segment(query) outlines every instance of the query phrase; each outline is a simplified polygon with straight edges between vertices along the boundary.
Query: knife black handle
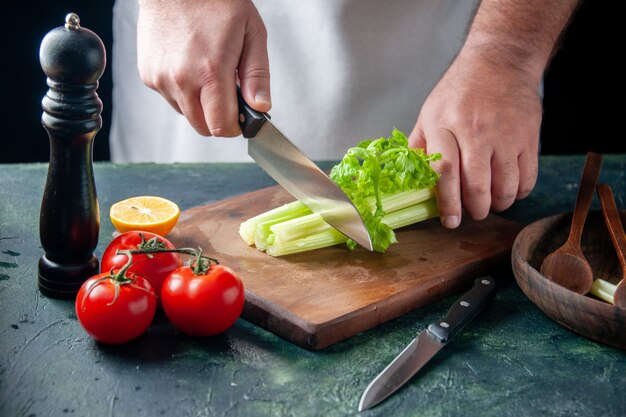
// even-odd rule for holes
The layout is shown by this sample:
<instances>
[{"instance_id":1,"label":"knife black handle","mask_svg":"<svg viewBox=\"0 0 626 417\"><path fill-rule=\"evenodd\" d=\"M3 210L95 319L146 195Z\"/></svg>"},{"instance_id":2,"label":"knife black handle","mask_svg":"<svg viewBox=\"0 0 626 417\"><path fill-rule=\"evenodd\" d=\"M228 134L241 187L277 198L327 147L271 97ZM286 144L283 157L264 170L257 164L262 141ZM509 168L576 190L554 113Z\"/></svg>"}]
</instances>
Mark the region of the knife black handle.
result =
<instances>
[{"instance_id":1,"label":"knife black handle","mask_svg":"<svg viewBox=\"0 0 626 417\"><path fill-rule=\"evenodd\" d=\"M254 138L266 120L266 116L269 117L269 115L259 112L251 108L244 100L239 85L237 85L237 93L239 117L238 121L244 138Z\"/></svg>"},{"instance_id":2,"label":"knife black handle","mask_svg":"<svg viewBox=\"0 0 626 417\"><path fill-rule=\"evenodd\" d=\"M450 309L444 319L438 322L429 325L428 331L443 343L445 343L452 338L470 321L487 306L495 294L496 284L494 279L490 276L486 276L481 278L476 279L472 288L457 300Z\"/></svg>"}]
</instances>

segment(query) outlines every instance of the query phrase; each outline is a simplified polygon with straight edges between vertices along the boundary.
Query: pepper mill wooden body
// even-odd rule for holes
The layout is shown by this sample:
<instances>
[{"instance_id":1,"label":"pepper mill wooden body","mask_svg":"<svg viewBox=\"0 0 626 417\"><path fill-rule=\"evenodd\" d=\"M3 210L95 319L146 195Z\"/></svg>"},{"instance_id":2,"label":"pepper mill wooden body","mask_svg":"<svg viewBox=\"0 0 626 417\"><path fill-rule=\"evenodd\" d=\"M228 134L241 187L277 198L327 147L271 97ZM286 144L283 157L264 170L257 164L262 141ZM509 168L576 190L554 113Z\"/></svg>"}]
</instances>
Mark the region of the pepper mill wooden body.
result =
<instances>
[{"instance_id":1,"label":"pepper mill wooden body","mask_svg":"<svg viewBox=\"0 0 626 417\"><path fill-rule=\"evenodd\" d=\"M99 37L91 31L81 27L78 16L70 12L66 18L66 24L51 31L43 38L40 50L40 64L47 77L48 92L42 101L42 123L48 133L50 141L50 160L40 215L40 238L44 253L39 262L39 288L44 295L56 298L73 298L84 281L99 272L99 261L93 254L98 242L100 219L93 169L93 141L102 124L101 114L102 104L95 91L106 64L105 48Z\"/></svg>"}]
</instances>

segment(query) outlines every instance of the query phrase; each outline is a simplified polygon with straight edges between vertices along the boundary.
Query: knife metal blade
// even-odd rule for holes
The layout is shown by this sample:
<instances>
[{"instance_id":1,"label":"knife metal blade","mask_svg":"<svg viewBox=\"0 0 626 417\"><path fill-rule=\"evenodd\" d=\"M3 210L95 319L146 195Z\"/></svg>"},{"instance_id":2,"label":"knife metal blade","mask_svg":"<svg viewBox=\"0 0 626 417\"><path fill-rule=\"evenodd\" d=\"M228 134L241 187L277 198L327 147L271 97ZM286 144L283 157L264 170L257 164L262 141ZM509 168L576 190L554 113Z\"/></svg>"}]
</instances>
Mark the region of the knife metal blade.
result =
<instances>
[{"instance_id":1,"label":"knife metal blade","mask_svg":"<svg viewBox=\"0 0 626 417\"><path fill-rule=\"evenodd\" d=\"M267 114L258 112L247 105L238 86L237 90L239 109L239 123L244 137L248 139L248 154L256 161L259 166L291 194L314 212L320 215L329 224L366 249L372 251L373 247L370 235L358 211L348 196L312 161L285 136L275 125Z\"/></svg>"},{"instance_id":2,"label":"knife metal blade","mask_svg":"<svg viewBox=\"0 0 626 417\"><path fill-rule=\"evenodd\" d=\"M358 406L358 412L371 408L383 401L406 383L470 321L483 310L495 294L495 280L489 276L475 279L473 287L454 303L443 320L430 324L427 329L423 331L378 375L372 380L363 393Z\"/></svg>"}]
</instances>

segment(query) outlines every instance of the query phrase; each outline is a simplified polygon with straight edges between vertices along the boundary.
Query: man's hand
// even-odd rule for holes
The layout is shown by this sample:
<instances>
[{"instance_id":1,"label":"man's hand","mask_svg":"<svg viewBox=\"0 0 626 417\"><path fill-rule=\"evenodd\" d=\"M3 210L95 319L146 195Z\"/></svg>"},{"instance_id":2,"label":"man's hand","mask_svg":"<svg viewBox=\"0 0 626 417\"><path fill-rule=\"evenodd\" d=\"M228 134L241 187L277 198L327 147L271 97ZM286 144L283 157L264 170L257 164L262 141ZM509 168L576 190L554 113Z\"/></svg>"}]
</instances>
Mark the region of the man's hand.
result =
<instances>
[{"instance_id":1,"label":"man's hand","mask_svg":"<svg viewBox=\"0 0 626 417\"><path fill-rule=\"evenodd\" d=\"M463 206L470 217L476 220L484 219L490 210L501 211L511 206L515 199L524 198L530 193L536 182L538 166L538 143L542 109L538 92L539 83L522 72L485 61L477 57L468 57L461 53L429 96L422 108L415 128L410 137L410 146L428 149L428 153L442 153L443 159L432 164L441 175L437 189L439 210L443 225L452 229L459 225Z\"/></svg>"},{"instance_id":2,"label":"man's hand","mask_svg":"<svg viewBox=\"0 0 626 417\"><path fill-rule=\"evenodd\" d=\"M206 136L222 136L231 137L240 134L236 93L236 80L240 80L243 97L250 106L261 112L266 112L271 108L267 38L265 27L256 9L250 0L189 0L181 1L159 0L140 0L137 41L139 75L144 83L161 94L175 110L184 115L197 132Z\"/></svg>"},{"instance_id":3,"label":"man's hand","mask_svg":"<svg viewBox=\"0 0 626 417\"><path fill-rule=\"evenodd\" d=\"M425 148L428 153L441 152L443 159L432 165L441 175L437 189L438 204L442 225L453 229L460 224L463 207L469 216L476 220L484 219L490 210L501 211L511 206L515 200L526 197L533 189L537 179L539 134L542 112L539 90L541 79L560 34L573 12L578 0L561 0L546 7L542 0L482 0L464 45L456 59L428 97L421 110L415 127L409 139L412 147Z\"/></svg>"}]
</instances>

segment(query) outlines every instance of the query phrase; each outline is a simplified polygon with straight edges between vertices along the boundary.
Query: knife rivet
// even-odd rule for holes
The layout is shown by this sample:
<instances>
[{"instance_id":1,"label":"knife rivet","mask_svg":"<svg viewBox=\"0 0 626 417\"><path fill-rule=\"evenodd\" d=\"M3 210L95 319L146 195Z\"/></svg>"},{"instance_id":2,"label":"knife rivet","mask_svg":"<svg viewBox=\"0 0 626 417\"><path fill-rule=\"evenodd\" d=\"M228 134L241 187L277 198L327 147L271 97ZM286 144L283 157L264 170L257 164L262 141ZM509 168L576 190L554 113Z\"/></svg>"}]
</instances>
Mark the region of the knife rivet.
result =
<instances>
[{"instance_id":1,"label":"knife rivet","mask_svg":"<svg viewBox=\"0 0 626 417\"><path fill-rule=\"evenodd\" d=\"M461 300L460 305L464 307L469 307L470 305L471 304L466 301L462 301Z\"/></svg>"},{"instance_id":2,"label":"knife rivet","mask_svg":"<svg viewBox=\"0 0 626 417\"><path fill-rule=\"evenodd\" d=\"M489 285L490 283L490 281L489 280L484 279L480 281L482 282L481 283L485 285Z\"/></svg>"},{"instance_id":3,"label":"knife rivet","mask_svg":"<svg viewBox=\"0 0 626 417\"><path fill-rule=\"evenodd\" d=\"M242 113L240 113L239 116L239 121L240 123L244 123L245 121L245 115Z\"/></svg>"},{"instance_id":4,"label":"knife rivet","mask_svg":"<svg viewBox=\"0 0 626 417\"><path fill-rule=\"evenodd\" d=\"M441 321L440 326L444 328L448 328L449 326L450 325L446 322L442 322Z\"/></svg>"}]
</instances>

